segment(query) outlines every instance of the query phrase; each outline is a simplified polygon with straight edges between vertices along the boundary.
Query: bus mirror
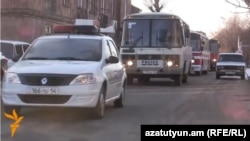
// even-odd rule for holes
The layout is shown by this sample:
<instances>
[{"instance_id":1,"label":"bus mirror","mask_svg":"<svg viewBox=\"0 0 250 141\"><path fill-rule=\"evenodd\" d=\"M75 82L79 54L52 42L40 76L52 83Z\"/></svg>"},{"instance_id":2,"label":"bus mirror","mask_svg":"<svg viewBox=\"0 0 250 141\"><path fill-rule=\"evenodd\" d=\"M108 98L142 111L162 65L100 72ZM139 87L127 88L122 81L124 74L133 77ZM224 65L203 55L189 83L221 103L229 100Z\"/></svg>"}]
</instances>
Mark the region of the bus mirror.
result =
<instances>
[{"instance_id":1,"label":"bus mirror","mask_svg":"<svg viewBox=\"0 0 250 141\"><path fill-rule=\"evenodd\" d=\"M186 29L185 34L186 38L189 38L190 36L190 30L188 29Z\"/></svg>"}]
</instances>

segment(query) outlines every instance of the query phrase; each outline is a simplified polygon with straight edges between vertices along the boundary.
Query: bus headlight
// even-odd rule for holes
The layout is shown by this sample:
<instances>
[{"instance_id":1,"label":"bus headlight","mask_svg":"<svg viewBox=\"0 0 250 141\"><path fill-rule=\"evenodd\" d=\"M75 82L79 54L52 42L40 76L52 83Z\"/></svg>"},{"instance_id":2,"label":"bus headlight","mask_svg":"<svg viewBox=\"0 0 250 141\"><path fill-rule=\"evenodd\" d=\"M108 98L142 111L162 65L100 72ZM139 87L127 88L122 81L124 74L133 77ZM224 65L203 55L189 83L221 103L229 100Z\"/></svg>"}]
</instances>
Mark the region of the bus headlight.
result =
<instances>
[{"instance_id":1,"label":"bus headlight","mask_svg":"<svg viewBox=\"0 0 250 141\"><path fill-rule=\"evenodd\" d=\"M211 60L214 62L215 62L218 60L216 59Z\"/></svg>"},{"instance_id":2,"label":"bus headlight","mask_svg":"<svg viewBox=\"0 0 250 141\"><path fill-rule=\"evenodd\" d=\"M171 61L167 61L167 66L169 67L173 66L173 62Z\"/></svg>"},{"instance_id":3,"label":"bus headlight","mask_svg":"<svg viewBox=\"0 0 250 141\"><path fill-rule=\"evenodd\" d=\"M128 60L126 64L129 66L132 66L133 65L133 61L129 60L129 62Z\"/></svg>"},{"instance_id":4,"label":"bus headlight","mask_svg":"<svg viewBox=\"0 0 250 141\"><path fill-rule=\"evenodd\" d=\"M196 61L193 59L192 58L191 63L194 63Z\"/></svg>"}]
</instances>

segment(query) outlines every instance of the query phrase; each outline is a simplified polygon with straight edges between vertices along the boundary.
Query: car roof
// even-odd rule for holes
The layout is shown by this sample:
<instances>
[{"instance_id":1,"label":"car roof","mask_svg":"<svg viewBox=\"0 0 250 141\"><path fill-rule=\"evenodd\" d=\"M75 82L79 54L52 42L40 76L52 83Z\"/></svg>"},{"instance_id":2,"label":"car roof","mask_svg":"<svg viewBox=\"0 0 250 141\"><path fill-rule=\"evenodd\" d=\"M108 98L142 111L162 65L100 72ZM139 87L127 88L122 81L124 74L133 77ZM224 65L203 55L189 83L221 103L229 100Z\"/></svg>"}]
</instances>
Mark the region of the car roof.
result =
<instances>
[{"instance_id":1,"label":"car roof","mask_svg":"<svg viewBox=\"0 0 250 141\"><path fill-rule=\"evenodd\" d=\"M95 39L100 40L104 38L104 37L109 38L110 38L109 36L101 35L87 35L71 34L51 34L53 35L49 35L38 37L38 39L48 39L59 38L63 39L64 38L71 38L78 39L76 38L89 39Z\"/></svg>"},{"instance_id":2,"label":"car roof","mask_svg":"<svg viewBox=\"0 0 250 141\"><path fill-rule=\"evenodd\" d=\"M242 57L242 54L240 53L221 53L218 55L241 55Z\"/></svg>"},{"instance_id":3,"label":"car roof","mask_svg":"<svg viewBox=\"0 0 250 141\"><path fill-rule=\"evenodd\" d=\"M31 43L21 41L13 40L0 40L0 43L6 43L15 45L22 44L29 44Z\"/></svg>"}]
</instances>

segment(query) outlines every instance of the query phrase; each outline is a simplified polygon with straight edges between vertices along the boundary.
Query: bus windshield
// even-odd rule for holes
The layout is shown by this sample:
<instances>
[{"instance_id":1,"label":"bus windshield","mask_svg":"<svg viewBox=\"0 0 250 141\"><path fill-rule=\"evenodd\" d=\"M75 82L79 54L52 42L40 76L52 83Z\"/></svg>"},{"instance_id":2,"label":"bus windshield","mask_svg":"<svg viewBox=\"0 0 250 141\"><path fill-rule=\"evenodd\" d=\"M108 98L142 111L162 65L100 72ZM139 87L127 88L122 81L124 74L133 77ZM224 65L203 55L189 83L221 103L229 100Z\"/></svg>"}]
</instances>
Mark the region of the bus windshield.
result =
<instances>
[{"instance_id":1,"label":"bus windshield","mask_svg":"<svg viewBox=\"0 0 250 141\"><path fill-rule=\"evenodd\" d=\"M216 43L211 43L211 53L218 53L218 44Z\"/></svg>"},{"instance_id":2,"label":"bus windshield","mask_svg":"<svg viewBox=\"0 0 250 141\"><path fill-rule=\"evenodd\" d=\"M191 33L190 46L192 47L192 51L201 51L201 40L199 35L197 34Z\"/></svg>"},{"instance_id":3,"label":"bus windshield","mask_svg":"<svg viewBox=\"0 0 250 141\"><path fill-rule=\"evenodd\" d=\"M155 19L151 20L139 19L131 19L133 20L129 20L125 21L123 32L122 43L123 48L124 47L165 47L169 48L176 47L181 47L181 39L182 39L181 35L182 32L180 28L180 24L178 20L168 19Z\"/></svg>"}]
</instances>

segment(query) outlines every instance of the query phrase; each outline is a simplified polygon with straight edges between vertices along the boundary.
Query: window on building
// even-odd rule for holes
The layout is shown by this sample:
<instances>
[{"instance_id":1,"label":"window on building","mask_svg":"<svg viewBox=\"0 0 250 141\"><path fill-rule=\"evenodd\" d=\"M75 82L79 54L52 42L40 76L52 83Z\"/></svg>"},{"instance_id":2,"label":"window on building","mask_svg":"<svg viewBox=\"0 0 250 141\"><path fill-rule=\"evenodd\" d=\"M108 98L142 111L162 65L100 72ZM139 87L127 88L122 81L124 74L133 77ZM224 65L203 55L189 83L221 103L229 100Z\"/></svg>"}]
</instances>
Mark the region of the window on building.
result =
<instances>
[{"instance_id":1,"label":"window on building","mask_svg":"<svg viewBox=\"0 0 250 141\"><path fill-rule=\"evenodd\" d=\"M78 0L77 6L81 8L82 8L83 5L82 0Z\"/></svg>"},{"instance_id":2,"label":"window on building","mask_svg":"<svg viewBox=\"0 0 250 141\"><path fill-rule=\"evenodd\" d=\"M102 11L99 11L103 14L105 14L105 0L101 0L101 4L100 2L101 6L100 4L101 9L100 10Z\"/></svg>"},{"instance_id":3,"label":"window on building","mask_svg":"<svg viewBox=\"0 0 250 141\"><path fill-rule=\"evenodd\" d=\"M45 34L51 34L52 32L52 26L50 25L45 25Z\"/></svg>"},{"instance_id":4,"label":"window on building","mask_svg":"<svg viewBox=\"0 0 250 141\"><path fill-rule=\"evenodd\" d=\"M68 0L63 0L63 5L67 7L70 5L70 1Z\"/></svg>"},{"instance_id":5,"label":"window on building","mask_svg":"<svg viewBox=\"0 0 250 141\"><path fill-rule=\"evenodd\" d=\"M93 14L97 14L97 8L98 10L97 3L98 5L98 0L92 0L88 1L91 3L89 3L90 7L90 12Z\"/></svg>"},{"instance_id":6,"label":"window on building","mask_svg":"<svg viewBox=\"0 0 250 141\"><path fill-rule=\"evenodd\" d=\"M111 0L111 15L113 19L114 17L114 0Z\"/></svg>"},{"instance_id":7,"label":"window on building","mask_svg":"<svg viewBox=\"0 0 250 141\"><path fill-rule=\"evenodd\" d=\"M46 9L49 11L47 12L55 13L56 11L56 0L48 0L46 3Z\"/></svg>"}]
</instances>

